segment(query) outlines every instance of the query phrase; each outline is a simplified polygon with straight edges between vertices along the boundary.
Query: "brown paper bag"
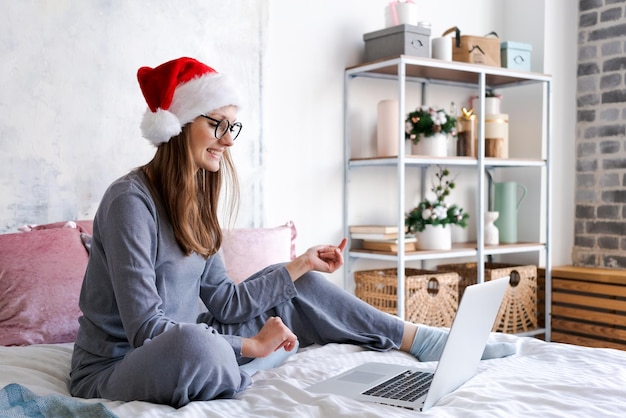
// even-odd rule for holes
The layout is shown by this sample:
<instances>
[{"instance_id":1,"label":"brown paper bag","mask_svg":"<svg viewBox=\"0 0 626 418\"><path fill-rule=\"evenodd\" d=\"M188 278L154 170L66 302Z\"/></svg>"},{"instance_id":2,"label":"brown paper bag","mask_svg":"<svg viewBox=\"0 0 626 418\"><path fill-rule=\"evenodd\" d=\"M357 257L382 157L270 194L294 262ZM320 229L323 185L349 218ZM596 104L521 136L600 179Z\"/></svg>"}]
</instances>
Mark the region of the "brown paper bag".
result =
<instances>
[{"instance_id":1,"label":"brown paper bag","mask_svg":"<svg viewBox=\"0 0 626 418\"><path fill-rule=\"evenodd\" d=\"M453 46L453 60L470 63L494 66L501 66L500 51L500 41L498 36L494 31L484 36L461 35L459 27L452 27L443 33L443 37L455 31L455 37L451 38Z\"/></svg>"}]
</instances>

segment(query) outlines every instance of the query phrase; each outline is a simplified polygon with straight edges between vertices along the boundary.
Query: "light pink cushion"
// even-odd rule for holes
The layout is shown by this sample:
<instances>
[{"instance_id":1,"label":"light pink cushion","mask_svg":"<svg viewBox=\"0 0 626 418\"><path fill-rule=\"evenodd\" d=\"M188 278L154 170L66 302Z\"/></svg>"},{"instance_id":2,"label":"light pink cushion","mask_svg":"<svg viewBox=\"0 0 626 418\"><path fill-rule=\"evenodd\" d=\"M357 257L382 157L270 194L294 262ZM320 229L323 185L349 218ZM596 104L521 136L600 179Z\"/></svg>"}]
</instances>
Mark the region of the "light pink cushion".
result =
<instances>
[{"instance_id":1,"label":"light pink cushion","mask_svg":"<svg viewBox=\"0 0 626 418\"><path fill-rule=\"evenodd\" d=\"M93 231L93 220L78 220L74 221L63 221L40 225L28 225L28 230L31 231L46 229L63 228L77 228L80 232L87 233L91 235Z\"/></svg>"},{"instance_id":2,"label":"light pink cushion","mask_svg":"<svg viewBox=\"0 0 626 418\"><path fill-rule=\"evenodd\" d=\"M81 313L78 307L79 294L88 258L87 252L81 241L79 229L69 228L43 228L29 232L0 235L0 345L24 345L38 343L57 343L74 341L78 328L77 320Z\"/></svg>"},{"instance_id":3,"label":"light pink cushion","mask_svg":"<svg viewBox=\"0 0 626 418\"><path fill-rule=\"evenodd\" d=\"M297 232L294 224L290 221L285 225L272 228L245 228L225 230L221 251L228 274L237 284L268 265L283 262L288 262L296 257L295 242Z\"/></svg>"}]
</instances>

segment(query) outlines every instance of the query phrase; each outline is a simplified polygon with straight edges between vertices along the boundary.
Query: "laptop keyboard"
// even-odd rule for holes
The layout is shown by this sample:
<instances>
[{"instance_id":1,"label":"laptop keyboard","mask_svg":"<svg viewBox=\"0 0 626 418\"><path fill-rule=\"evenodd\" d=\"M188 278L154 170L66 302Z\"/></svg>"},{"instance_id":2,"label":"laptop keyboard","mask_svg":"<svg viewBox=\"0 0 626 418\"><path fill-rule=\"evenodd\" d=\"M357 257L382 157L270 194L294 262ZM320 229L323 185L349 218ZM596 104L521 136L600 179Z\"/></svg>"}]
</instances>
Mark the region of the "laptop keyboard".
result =
<instances>
[{"instance_id":1,"label":"laptop keyboard","mask_svg":"<svg viewBox=\"0 0 626 418\"><path fill-rule=\"evenodd\" d=\"M362 394L389 399L393 399L411 402L419 398L427 392L433 379L433 374L428 372L410 371L406 371L364 392Z\"/></svg>"}]
</instances>

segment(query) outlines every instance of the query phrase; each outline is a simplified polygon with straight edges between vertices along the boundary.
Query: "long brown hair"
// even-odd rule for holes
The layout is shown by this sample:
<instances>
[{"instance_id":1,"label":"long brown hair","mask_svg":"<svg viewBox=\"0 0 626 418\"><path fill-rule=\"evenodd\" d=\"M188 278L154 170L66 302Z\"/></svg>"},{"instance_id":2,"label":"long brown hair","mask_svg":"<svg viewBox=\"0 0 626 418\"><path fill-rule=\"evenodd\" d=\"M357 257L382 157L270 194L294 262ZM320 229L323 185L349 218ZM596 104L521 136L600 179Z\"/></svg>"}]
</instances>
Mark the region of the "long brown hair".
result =
<instances>
[{"instance_id":1,"label":"long brown hair","mask_svg":"<svg viewBox=\"0 0 626 418\"><path fill-rule=\"evenodd\" d=\"M239 202L239 186L236 172L229 149L225 150L220 168L217 172L208 172L202 169L198 169L194 162L189 145L189 124L186 124L179 135L158 146L156 153L153 159L141 168L146 175L153 195L162 202L170 218L176 240L187 256L194 252L206 258L214 254L219 250L222 240L222 231L218 220L219 198L224 185L225 209L230 224L236 215Z\"/></svg>"}]
</instances>

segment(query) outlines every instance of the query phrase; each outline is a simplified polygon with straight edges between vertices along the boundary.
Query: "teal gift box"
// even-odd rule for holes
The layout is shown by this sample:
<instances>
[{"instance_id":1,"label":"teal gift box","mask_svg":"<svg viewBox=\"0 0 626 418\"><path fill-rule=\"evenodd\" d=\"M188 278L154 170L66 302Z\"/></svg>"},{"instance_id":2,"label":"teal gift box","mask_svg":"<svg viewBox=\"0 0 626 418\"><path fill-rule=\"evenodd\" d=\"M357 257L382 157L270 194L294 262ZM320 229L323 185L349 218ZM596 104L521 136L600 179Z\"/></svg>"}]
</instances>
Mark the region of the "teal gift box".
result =
<instances>
[{"instance_id":1,"label":"teal gift box","mask_svg":"<svg viewBox=\"0 0 626 418\"><path fill-rule=\"evenodd\" d=\"M531 71L531 59L532 45L524 43L507 41L509 42L502 42L500 50L501 52L501 65L507 68L525 71Z\"/></svg>"}]
</instances>

